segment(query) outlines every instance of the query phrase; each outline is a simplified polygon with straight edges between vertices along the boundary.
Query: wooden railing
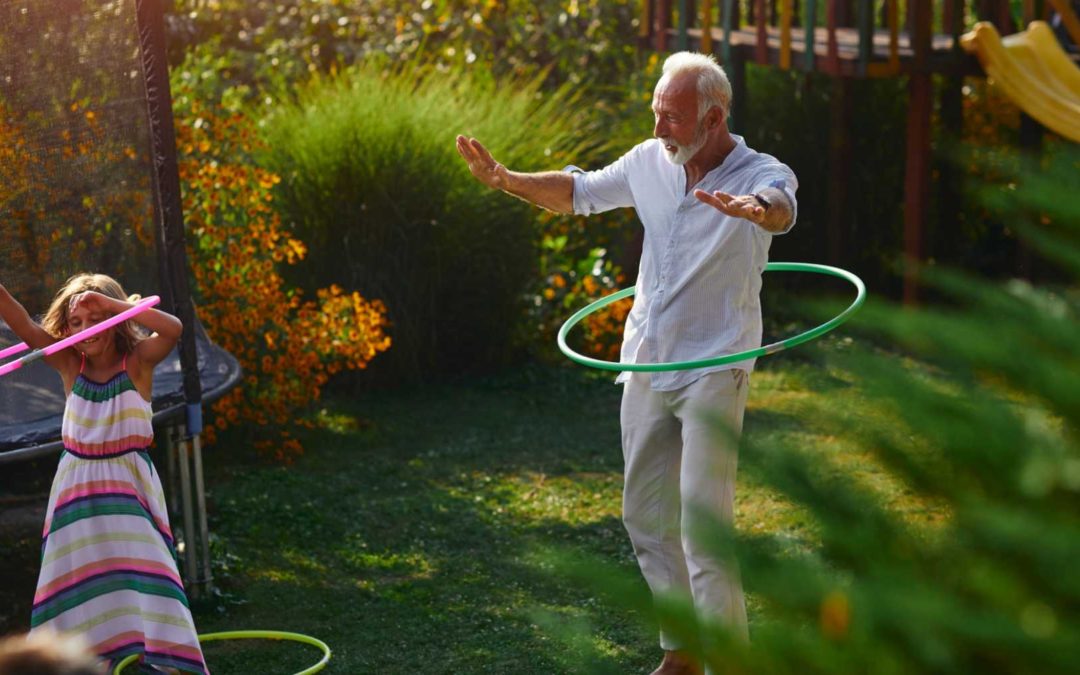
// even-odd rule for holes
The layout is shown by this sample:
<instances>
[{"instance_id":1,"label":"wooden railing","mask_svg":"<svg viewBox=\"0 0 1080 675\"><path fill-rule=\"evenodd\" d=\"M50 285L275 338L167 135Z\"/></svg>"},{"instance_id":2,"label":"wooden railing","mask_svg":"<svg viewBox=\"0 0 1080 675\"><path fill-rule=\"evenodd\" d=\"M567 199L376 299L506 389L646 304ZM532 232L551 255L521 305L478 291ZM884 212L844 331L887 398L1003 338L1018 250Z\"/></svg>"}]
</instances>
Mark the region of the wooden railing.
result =
<instances>
[{"instance_id":1,"label":"wooden railing","mask_svg":"<svg viewBox=\"0 0 1080 675\"><path fill-rule=\"evenodd\" d=\"M1022 0L1020 16L1012 16L1007 0L858 0L643 0L640 34L643 44L662 52L692 48L716 54L727 64L740 49L749 60L786 69L824 72L840 76L863 77L886 77L913 71L921 72L971 69L971 62L960 51L957 38L977 20L990 20L1004 34L1014 32L1032 20L1047 17L1051 6L1065 0Z\"/></svg>"}]
</instances>

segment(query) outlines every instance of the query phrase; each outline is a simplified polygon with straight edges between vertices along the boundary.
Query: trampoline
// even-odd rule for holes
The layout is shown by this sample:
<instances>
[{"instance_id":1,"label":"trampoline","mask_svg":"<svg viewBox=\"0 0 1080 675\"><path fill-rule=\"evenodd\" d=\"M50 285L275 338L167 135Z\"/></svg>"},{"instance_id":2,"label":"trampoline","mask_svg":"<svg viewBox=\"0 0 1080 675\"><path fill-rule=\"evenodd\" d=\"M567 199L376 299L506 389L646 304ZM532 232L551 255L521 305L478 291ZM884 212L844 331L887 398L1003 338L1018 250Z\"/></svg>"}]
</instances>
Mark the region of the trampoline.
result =
<instances>
[{"instance_id":1,"label":"trampoline","mask_svg":"<svg viewBox=\"0 0 1080 675\"><path fill-rule=\"evenodd\" d=\"M0 197L0 280L31 314L40 316L63 281L76 272L100 272L115 277L128 292L162 297L160 308L178 317L186 328L174 352L154 370L153 407L157 437L166 452L167 492L172 510L181 516L185 583L195 591L211 579L201 456L202 405L223 395L241 379L238 361L212 342L197 319L190 290L166 53L163 0L0 0ZM39 361L0 378L0 465L59 455L63 386L57 373ZM20 342L0 322L0 349Z\"/></svg>"},{"instance_id":2,"label":"trampoline","mask_svg":"<svg viewBox=\"0 0 1080 675\"><path fill-rule=\"evenodd\" d=\"M63 386L57 372L42 361L37 361L0 379L0 465L55 455L63 448L59 440L64 404ZM236 385L242 373L236 358L211 341L200 323L196 321L194 332L197 355L197 366L203 394L202 403L211 403ZM178 350L174 351L155 368L153 391L154 425L160 427L183 420L186 408L183 386L183 375ZM0 320L0 347L20 342Z\"/></svg>"}]
</instances>

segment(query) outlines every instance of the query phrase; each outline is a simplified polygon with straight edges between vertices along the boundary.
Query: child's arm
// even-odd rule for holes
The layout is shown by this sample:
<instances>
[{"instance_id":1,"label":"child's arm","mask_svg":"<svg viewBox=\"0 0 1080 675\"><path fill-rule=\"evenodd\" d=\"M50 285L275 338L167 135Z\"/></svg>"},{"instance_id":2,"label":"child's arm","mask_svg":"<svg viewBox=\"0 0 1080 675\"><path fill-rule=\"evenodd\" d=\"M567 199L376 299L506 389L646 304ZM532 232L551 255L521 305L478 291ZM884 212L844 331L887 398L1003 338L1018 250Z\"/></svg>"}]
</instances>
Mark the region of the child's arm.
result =
<instances>
[{"instance_id":1,"label":"child's arm","mask_svg":"<svg viewBox=\"0 0 1080 675\"><path fill-rule=\"evenodd\" d=\"M50 345L58 340L33 321L29 314L21 304L12 296L0 282L0 317L10 327L12 331L32 349L41 349ZM45 362L65 375L72 365L75 358L71 350L63 350L44 358Z\"/></svg>"},{"instance_id":2,"label":"child's arm","mask_svg":"<svg viewBox=\"0 0 1080 675\"><path fill-rule=\"evenodd\" d=\"M133 356L150 370L158 363L165 359L177 342L183 330L182 323L173 315L151 308L134 315L131 319L151 331L151 336L139 342L133 352ZM87 291L72 298L71 305L72 310L81 305L85 306L92 311L103 311L114 315L134 307L135 303L120 300L92 291Z\"/></svg>"},{"instance_id":3,"label":"child's arm","mask_svg":"<svg viewBox=\"0 0 1080 675\"><path fill-rule=\"evenodd\" d=\"M138 344L135 350L135 354L140 362L152 368L155 365L165 359L177 343L183 331L183 323L173 315L152 308L132 317L135 321L152 331L152 335Z\"/></svg>"},{"instance_id":4,"label":"child's arm","mask_svg":"<svg viewBox=\"0 0 1080 675\"><path fill-rule=\"evenodd\" d=\"M19 302L13 298L4 286L0 283L0 317L18 337L33 349L44 348L57 341L40 326L33 321L28 313Z\"/></svg>"}]
</instances>

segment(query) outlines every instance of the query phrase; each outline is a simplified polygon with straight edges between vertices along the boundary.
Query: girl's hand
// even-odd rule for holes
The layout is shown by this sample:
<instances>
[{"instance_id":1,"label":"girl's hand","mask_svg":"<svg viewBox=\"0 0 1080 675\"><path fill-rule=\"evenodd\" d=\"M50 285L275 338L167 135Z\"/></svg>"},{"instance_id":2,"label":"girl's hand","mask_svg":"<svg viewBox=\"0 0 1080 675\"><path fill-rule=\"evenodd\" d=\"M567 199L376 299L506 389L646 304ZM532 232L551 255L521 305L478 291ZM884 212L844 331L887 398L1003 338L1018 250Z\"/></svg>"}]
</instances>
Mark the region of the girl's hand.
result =
<instances>
[{"instance_id":1,"label":"girl's hand","mask_svg":"<svg viewBox=\"0 0 1080 675\"><path fill-rule=\"evenodd\" d=\"M81 308L90 313L116 313L124 308L117 310L117 305L118 301L95 291L85 291L72 297L69 303L69 314L73 313L77 309Z\"/></svg>"}]
</instances>

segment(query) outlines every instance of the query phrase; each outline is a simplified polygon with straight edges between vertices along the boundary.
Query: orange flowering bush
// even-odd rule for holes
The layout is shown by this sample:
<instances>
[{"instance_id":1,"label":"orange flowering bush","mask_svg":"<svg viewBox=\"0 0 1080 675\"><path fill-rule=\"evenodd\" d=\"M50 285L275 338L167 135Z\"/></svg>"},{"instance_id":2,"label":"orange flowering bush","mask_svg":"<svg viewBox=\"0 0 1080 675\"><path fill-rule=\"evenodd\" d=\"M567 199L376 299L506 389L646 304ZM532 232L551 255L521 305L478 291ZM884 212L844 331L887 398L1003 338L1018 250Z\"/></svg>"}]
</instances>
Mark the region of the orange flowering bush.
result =
<instances>
[{"instance_id":1,"label":"orange flowering bush","mask_svg":"<svg viewBox=\"0 0 1080 675\"><path fill-rule=\"evenodd\" d=\"M528 325L531 334L524 339L527 344L540 347L540 355L554 352L555 339L560 327L573 312L632 283L619 264L629 244L628 240L640 227L632 211L616 211L588 218L560 216L549 212L541 214L540 276L534 291ZM632 298L626 298L594 312L580 322L567 339L575 350L596 358L619 361L624 322L632 305Z\"/></svg>"},{"instance_id":2,"label":"orange flowering bush","mask_svg":"<svg viewBox=\"0 0 1080 675\"><path fill-rule=\"evenodd\" d=\"M551 339L544 342L552 342L559 329L572 312L587 304L619 291L614 282L623 280L623 274L612 276L591 273L580 276L573 272L560 272L550 275L538 301L551 315L551 321L544 325L544 334L550 334ZM575 328L568 340L577 350L592 357L610 361L619 361L625 320L632 306L632 298L624 298L589 314Z\"/></svg>"},{"instance_id":3,"label":"orange flowering bush","mask_svg":"<svg viewBox=\"0 0 1080 675\"><path fill-rule=\"evenodd\" d=\"M623 329L633 302L631 298L625 298L605 307L585 318L582 323L587 354L600 359L619 362L622 342ZM586 294L590 286L598 287L591 277L586 277L583 283ZM599 297L604 297L614 292L614 290L605 290Z\"/></svg>"},{"instance_id":4,"label":"orange flowering bush","mask_svg":"<svg viewBox=\"0 0 1080 675\"><path fill-rule=\"evenodd\" d=\"M292 427L303 423L295 414L319 398L330 377L341 370L363 368L379 353L390 348L384 305L334 285L317 291L315 300L303 299L301 291L286 285L278 266L295 264L307 254L304 244L286 233L274 208L274 188L281 178L255 164L253 154L261 145L251 120L241 112L230 112L202 103L182 81L174 90L179 164L190 256L201 316L212 338L238 358L246 374L244 384L213 404L215 418L207 440L213 441L215 431L242 424L255 436L254 443L259 452L285 462L304 451Z\"/></svg>"}]
</instances>

